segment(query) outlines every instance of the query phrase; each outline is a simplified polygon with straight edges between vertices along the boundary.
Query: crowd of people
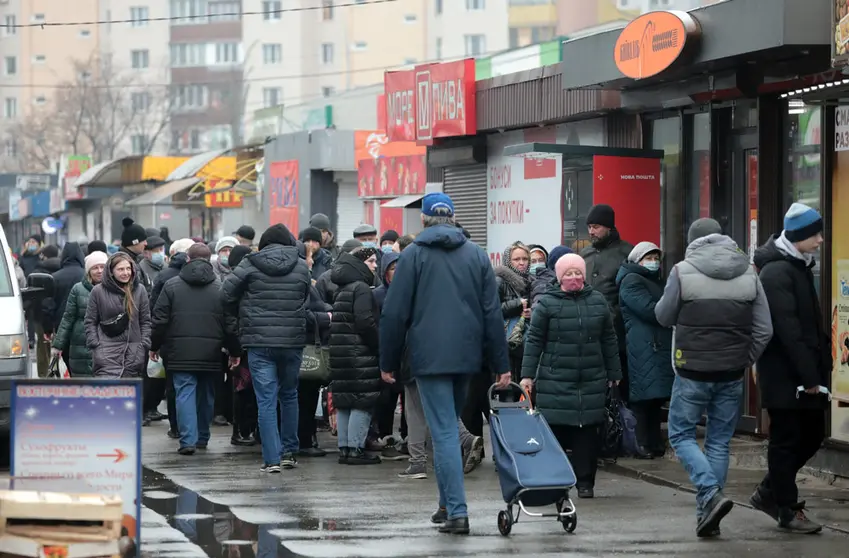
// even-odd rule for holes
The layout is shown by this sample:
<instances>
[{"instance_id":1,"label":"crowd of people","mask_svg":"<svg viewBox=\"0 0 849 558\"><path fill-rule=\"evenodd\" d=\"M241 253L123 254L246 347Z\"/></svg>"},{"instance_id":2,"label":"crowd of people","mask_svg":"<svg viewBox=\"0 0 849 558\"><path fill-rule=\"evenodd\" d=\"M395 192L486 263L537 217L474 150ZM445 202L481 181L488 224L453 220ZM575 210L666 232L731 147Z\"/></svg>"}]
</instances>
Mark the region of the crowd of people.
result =
<instances>
[{"instance_id":1,"label":"crowd of people","mask_svg":"<svg viewBox=\"0 0 849 558\"><path fill-rule=\"evenodd\" d=\"M340 465L375 465L383 461L409 460L399 478L426 479L429 444L439 489L439 506L430 519L445 533L469 533L463 478L484 460L483 428L490 407L487 392L494 381L505 398L511 382L521 384L571 457L580 498L593 498L608 400L618 395L637 417L635 458L654 459L668 452L662 425L668 404L668 442L696 486L696 533L702 537L716 536L733 503L723 496L731 440L737 423L745 371L756 364L763 406L770 414L769 470L750 502L790 532L817 533L822 527L807 518L794 478L823 441L831 357L830 339L823 326L811 270L824 228L821 216L811 207L794 203L785 217L784 228L749 258L712 218L698 219L689 229L685 259L672 266L656 244L644 240L633 245L619 236L612 206L594 205L586 216L591 245L576 253L568 246L546 247L518 241L504 248L503 264L495 267L456 220L450 197L437 192L422 198L422 232L408 236L362 224L340 245L327 215L315 214L297 237L282 224L272 225L259 236L248 225L208 246L199 239L170 240L166 231L147 230L126 218L119 248L112 250L101 242L67 243L60 252L33 235L19 256L19 280L35 270L54 274L54 296L29 311L42 372L42 343L50 343L75 377L144 377L145 422L165 419L156 410L164 396L168 402L169 436L179 440L178 453L189 456L208 446L212 424L233 424L231 443L242 446L262 444L262 473L277 473L297 466L299 457L325 457L317 442L317 413L326 417L337 438ZM704 450L696 442L696 428L707 417ZM400 434L393 427L400 398ZM148 373L162 363L165 378Z\"/></svg>"}]
</instances>

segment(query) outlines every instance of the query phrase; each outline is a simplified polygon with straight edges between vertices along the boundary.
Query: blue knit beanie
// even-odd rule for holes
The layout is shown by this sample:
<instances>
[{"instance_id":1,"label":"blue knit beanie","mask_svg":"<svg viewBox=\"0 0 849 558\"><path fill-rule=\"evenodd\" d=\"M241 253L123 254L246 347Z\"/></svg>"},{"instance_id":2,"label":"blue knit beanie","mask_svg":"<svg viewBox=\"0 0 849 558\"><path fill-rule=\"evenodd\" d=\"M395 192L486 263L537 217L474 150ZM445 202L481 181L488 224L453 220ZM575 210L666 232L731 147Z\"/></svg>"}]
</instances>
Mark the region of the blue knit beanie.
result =
<instances>
[{"instance_id":1,"label":"blue knit beanie","mask_svg":"<svg viewBox=\"0 0 849 558\"><path fill-rule=\"evenodd\" d=\"M573 250L567 246L560 245L553 248L550 252L549 257L547 261L547 267L554 271L556 262L563 256L567 254L573 253Z\"/></svg>"},{"instance_id":2,"label":"blue knit beanie","mask_svg":"<svg viewBox=\"0 0 849 558\"><path fill-rule=\"evenodd\" d=\"M793 203L785 215L784 220L784 236L791 242L801 242L818 234L823 231L823 222L822 217L819 212L807 205L800 203Z\"/></svg>"}]
</instances>

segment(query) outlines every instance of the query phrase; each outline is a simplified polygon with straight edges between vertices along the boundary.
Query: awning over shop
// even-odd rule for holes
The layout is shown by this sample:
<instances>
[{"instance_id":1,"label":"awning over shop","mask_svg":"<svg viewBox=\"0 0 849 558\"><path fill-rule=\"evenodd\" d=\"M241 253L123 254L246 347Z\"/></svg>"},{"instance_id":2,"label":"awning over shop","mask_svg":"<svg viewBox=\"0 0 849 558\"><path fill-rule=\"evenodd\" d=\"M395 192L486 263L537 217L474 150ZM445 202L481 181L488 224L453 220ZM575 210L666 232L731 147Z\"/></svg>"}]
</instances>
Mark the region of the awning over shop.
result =
<instances>
[{"instance_id":1,"label":"awning over shop","mask_svg":"<svg viewBox=\"0 0 849 558\"><path fill-rule=\"evenodd\" d=\"M231 192L240 200L242 195L256 195L259 190L255 182L262 164L262 150L267 141L263 141L225 149L214 150L199 154L187 160L168 175L166 181L177 181L193 178L198 179L188 193L188 199L195 199L204 196L208 207L219 207L216 195Z\"/></svg>"},{"instance_id":2,"label":"awning over shop","mask_svg":"<svg viewBox=\"0 0 849 558\"><path fill-rule=\"evenodd\" d=\"M135 184L150 182L163 182L169 174L187 160L182 157L128 156L96 164L81 174L74 184L76 188L85 187L118 188Z\"/></svg>"},{"instance_id":3,"label":"awning over shop","mask_svg":"<svg viewBox=\"0 0 849 558\"><path fill-rule=\"evenodd\" d=\"M383 203L380 207L389 208L405 208L417 204L423 198L423 194L413 194L411 195L403 195Z\"/></svg>"},{"instance_id":4,"label":"awning over shop","mask_svg":"<svg viewBox=\"0 0 849 558\"><path fill-rule=\"evenodd\" d=\"M193 186L201 180L196 177L189 177L183 179L170 181L158 187L153 190L126 202L125 206L147 206L159 204L177 194Z\"/></svg>"},{"instance_id":5,"label":"awning over shop","mask_svg":"<svg viewBox=\"0 0 849 558\"><path fill-rule=\"evenodd\" d=\"M228 153L231 149L220 149L207 152L191 157L174 170L167 176L166 181L175 181L193 177L212 161Z\"/></svg>"}]
</instances>

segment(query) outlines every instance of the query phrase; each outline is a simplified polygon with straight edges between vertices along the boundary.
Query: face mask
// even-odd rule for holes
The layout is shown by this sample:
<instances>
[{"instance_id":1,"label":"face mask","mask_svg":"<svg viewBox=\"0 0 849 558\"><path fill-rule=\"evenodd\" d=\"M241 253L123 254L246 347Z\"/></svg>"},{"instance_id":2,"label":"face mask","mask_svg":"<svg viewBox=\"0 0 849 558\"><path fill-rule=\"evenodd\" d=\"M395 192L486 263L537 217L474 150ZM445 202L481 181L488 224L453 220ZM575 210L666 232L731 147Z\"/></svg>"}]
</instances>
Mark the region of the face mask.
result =
<instances>
[{"instance_id":1,"label":"face mask","mask_svg":"<svg viewBox=\"0 0 849 558\"><path fill-rule=\"evenodd\" d=\"M640 264L646 269L652 272L657 272L660 268L660 262L658 261L647 261Z\"/></svg>"},{"instance_id":2,"label":"face mask","mask_svg":"<svg viewBox=\"0 0 849 558\"><path fill-rule=\"evenodd\" d=\"M574 292L582 290L584 286L584 279L581 277L569 277L561 280L561 287L567 292Z\"/></svg>"},{"instance_id":3,"label":"face mask","mask_svg":"<svg viewBox=\"0 0 849 558\"><path fill-rule=\"evenodd\" d=\"M151 262L156 265L162 265L164 262L165 257L163 253L157 252L158 253L153 253L151 256Z\"/></svg>"},{"instance_id":4,"label":"face mask","mask_svg":"<svg viewBox=\"0 0 849 558\"><path fill-rule=\"evenodd\" d=\"M35 246L29 245L28 247L27 245L26 251L29 253L34 253L37 251L37 247Z\"/></svg>"},{"instance_id":5,"label":"face mask","mask_svg":"<svg viewBox=\"0 0 849 558\"><path fill-rule=\"evenodd\" d=\"M392 245L384 245L381 249L383 253L390 253L394 250L393 249Z\"/></svg>"},{"instance_id":6,"label":"face mask","mask_svg":"<svg viewBox=\"0 0 849 558\"><path fill-rule=\"evenodd\" d=\"M364 241L366 242L362 242L362 246L366 248L377 248L377 243L373 241Z\"/></svg>"},{"instance_id":7,"label":"face mask","mask_svg":"<svg viewBox=\"0 0 849 558\"><path fill-rule=\"evenodd\" d=\"M228 255L223 255L218 257L218 260L221 265L225 267L229 267Z\"/></svg>"},{"instance_id":8,"label":"face mask","mask_svg":"<svg viewBox=\"0 0 849 558\"><path fill-rule=\"evenodd\" d=\"M536 264L531 264L529 270L531 275L535 275L537 271L537 270L541 269L545 267L545 264L539 263L534 263Z\"/></svg>"}]
</instances>

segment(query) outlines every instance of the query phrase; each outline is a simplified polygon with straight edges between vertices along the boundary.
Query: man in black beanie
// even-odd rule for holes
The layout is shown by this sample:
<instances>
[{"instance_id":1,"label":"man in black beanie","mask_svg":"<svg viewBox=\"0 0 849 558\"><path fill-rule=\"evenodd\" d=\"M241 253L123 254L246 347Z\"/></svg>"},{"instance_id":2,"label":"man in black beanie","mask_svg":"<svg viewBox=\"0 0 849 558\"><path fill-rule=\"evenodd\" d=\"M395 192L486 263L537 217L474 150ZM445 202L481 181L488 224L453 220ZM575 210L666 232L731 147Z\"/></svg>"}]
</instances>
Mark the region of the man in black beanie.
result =
<instances>
[{"instance_id":1,"label":"man in black beanie","mask_svg":"<svg viewBox=\"0 0 849 558\"><path fill-rule=\"evenodd\" d=\"M247 225L241 225L237 230L233 232L233 236L235 236L241 245L251 247L255 238L256 233L254 229Z\"/></svg>"},{"instance_id":2,"label":"man in black beanie","mask_svg":"<svg viewBox=\"0 0 849 558\"><path fill-rule=\"evenodd\" d=\"M92 253L98 251L102 252L108 255L106 243L101 240L93 240L87 244L87 255Z\"/></svg>"},{"instance_id":3,"label":"man in black beanie","mask_svg":"<svg viewBox=\"0 0 849 558\"><path fill-rule=\"evenodd\" d=\"M393 230L386 230L380 238L380 247L383 252L388 252L392 251L393 246L400 236L399 233Z\"/></svg>"},{"instance_id":4,"label":"man in black beanie","mask_svg":"<svg viewBox=\"0 0 849 558\"><path fill-rule=\"evenodd\" d=\"M137 265L136 268L138 272L140 281L150 296L153 284L150 278L140 265L144 257L144 250L147 244L148 235L143 227L135 223L131 217L125 217L122 222L124 228L121 235L121 246L119 250L129 255Z\"/></svg>"},{"instance_id":5,"label":"man in black beanie","mask_svg":"<svg viewBox=\"0 0 849 558\"><path fill-rule=\"evenodd\" d=\"M619 346L619 353L623 376L620 386L620 394L627 402L628 392L627 357L625 350L625 332L619 304L619 290L615 280L621 266L633 249L633 245L621 238L615 226L615 211L610 205L598 204L591 207L587 216L587 226L592 245L583 249L580 254L586 262L586 282L604 295L613 315Z\"/></svg>"},{"instance_id":6,"label":"man in black beanie","mask_svg":"<svg viewBox=\"0 0 849 558\"><path fill-rule=\"evenodd\" d=\"M320 213L315 213L310 219L309 223L310 227L314 227L321 231L322 239L321 247L328 251L333 261L337 258L341 252L339 245L337 244L335 235L331 229L331 223L329 218L326 214Z\"/></svg>"},{"instance_id":7,"label":"man in black beanie","mask_svg":"<svg viewBox=\"0 0 849 558\"><path fill-rule=\"evenodd\" d=\"M296 455L300 446L298 436L298 378L307 335L305 308L310 295L311 278L308 266L299 256L295 239L287 227L277 223L269 228L261 235L258 252L247 255L225 280L221 292L226 311L239 316L241 346L247 350L249 366L256 397L263 459L262 472L279 473L282 469L292 469L297 465Z\"/></svg>"},{"instance_id":8,"label":"man in black beanie","mask_svg":"<svg viewBox=\"0 0 849 558\"><path fill-rule=\"evenodd\" d=\"M321 247L322 243L322 232L318 229L314 227L308 227L299 233L299 239L304 245L304 256L311 272L311 276L314 283L324 273L330 268L332 262L332 258L329 251Z\"/></svg>"}]
</instances>

